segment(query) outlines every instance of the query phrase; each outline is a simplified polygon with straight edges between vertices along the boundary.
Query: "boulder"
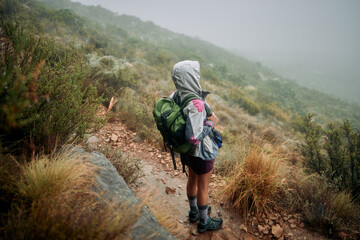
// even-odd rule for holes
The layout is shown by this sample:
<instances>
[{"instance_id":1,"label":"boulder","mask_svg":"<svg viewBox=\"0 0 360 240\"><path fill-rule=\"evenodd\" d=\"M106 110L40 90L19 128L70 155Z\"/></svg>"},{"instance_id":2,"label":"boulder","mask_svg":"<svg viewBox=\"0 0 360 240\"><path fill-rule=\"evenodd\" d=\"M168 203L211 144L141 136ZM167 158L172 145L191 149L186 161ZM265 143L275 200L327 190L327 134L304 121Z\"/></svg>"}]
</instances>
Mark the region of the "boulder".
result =
<instances>
[{"instance_id":1,"label":"boulder","mask_svg":"<svg viewBox=\"0 0 360 240\"><path fill-rule=\"evenodd\" d=\"M128 186L124 180L118 173L114 167L106 158L103 154L96 152L89 153L80 147L73 147L71 154L79 154L83 155L85 160L99 167L96 172L97 174L95 182L96 187L93 191L101 192L106 199L111 200L119 200L120 204L123 201L133 204L137 204L141 202L135 195L134 193ZM141 214L134 225L131 229L131 234L130 239L158 239L162 240L169 239L177 239L173 236L161 226L151 212L145 207L142 208Z\"/></svg>"}]
</instances>

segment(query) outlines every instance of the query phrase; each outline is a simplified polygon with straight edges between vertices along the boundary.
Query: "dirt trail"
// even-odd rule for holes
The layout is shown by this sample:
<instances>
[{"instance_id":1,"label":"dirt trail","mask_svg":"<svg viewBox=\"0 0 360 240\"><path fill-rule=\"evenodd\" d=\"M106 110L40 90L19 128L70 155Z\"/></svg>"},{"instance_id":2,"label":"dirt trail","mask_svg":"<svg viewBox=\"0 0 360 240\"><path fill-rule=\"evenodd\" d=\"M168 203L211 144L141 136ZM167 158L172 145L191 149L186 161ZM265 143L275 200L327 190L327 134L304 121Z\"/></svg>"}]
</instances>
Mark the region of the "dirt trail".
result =
<instances>
[{"instance_id":1,"label":"dirt trail","mask_svg":"<svg viewBox=\"0 0 360 240\"><path fill-rule=\"evenodd\" d=\"M134 190L138 197L145 200L150 209L167 218L165 223L172 223L177 226L168 229L171 233L179 239L244 239L249 240L254 239L299 239L303 240L308 239L328 239L322 236L303 228L303 224L299 222L299 217L295 215L282 215L279 213L274 213L270 216L264 216L263 223L254 217L248 223L246 227L244 222L240 216L219 200L216 194L220 188L224 186L225 182L221 177L213 174L210 185L209 201L212 208L211 217L221 217L224 221L223 228L214 232L207 232L201 235L196 232L196 223L190 223L187 218L189 208L186 196L186 187L187 177L182 171L182 167L178 158L177 163L178 169L174 170L170 154L154 147L145 142L140 142L138 137L124 125L118 121L115 122L109 123L96 134L97 141L93 143L94 147L100 147L106 145L110 145L113 149L120 148L124 154L127 154L132 157L141 159L144 175L143 177L130 187ZM282 231L281 237L275 238L272 232L271 225L275 226L277 223ZM259 229L258 224L267 227L267 229Z\"/></svg>"}]
</instances>

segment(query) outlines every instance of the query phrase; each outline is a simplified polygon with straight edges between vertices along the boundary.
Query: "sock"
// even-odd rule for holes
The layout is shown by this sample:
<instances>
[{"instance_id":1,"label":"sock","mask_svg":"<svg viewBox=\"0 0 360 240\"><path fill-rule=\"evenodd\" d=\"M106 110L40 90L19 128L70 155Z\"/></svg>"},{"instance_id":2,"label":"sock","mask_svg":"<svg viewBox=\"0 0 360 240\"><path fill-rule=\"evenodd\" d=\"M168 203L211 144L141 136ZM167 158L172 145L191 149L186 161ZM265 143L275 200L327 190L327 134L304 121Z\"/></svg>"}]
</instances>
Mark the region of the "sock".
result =
<instances>
[{"instance_id":1,"label":"sock","mask_svg":"<svg viewBox=\"0 0 360 240\"><path fill-rule=\"evenodd\" d=\"M196 201L197 196L191 196L187 195L189 201L190 209L191 211L196 212L198 211L197 200Z\"/></svg>"},{"instance_id":2,"label":"sock","mask_svg":"<svg viewBox=\"0 0 360 240\"><path fill-rule=\"evenodd\" d=\"M208 219L208 205L204 205L202 206L198 206L200 218L200 222L204 224L206 224Z\"/></svg>"}]
</instances>

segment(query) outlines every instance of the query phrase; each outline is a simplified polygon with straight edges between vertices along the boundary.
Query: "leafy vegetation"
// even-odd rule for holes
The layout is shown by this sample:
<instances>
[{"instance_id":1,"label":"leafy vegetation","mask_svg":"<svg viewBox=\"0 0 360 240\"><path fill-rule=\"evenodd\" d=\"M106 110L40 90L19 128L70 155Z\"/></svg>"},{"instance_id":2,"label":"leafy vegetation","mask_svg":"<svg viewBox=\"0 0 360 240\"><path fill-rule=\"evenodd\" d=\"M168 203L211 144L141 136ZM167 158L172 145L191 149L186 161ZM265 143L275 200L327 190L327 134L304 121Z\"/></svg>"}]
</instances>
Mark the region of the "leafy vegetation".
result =
<instances>
[{"instance_id":1,"label":"leafy vegetation","mask_svg":"<svg viewBox=\"0 0 360 240\"><path fill-rule=\"evenodd\" d=\"M359 128L360 107L299 86L292 81L281 77L257 63L253 63L201 40L174 33L134 17L116 14L99 7L88 7L66 0L42 0L48 7L37 1L13 1L0 1L0 11L2 18L1 35L0 118L0 150L5 153L28 149L32 151L50 150L67 141L73 141L96 129L101 122L96 116L98 106L103 103L107 104L111 97L119 98L113 114L120 119L142 139L161 146L161 138L154 124L151 113L155 100L163 96L168 96L174 89L170 76L170 70L175 62L186 59L198 60L201 65L201 85L213 92L207 100L220 119L222 125L216 126L223 132L224 146L216 163L216 171L227 179L228 184L222 195L244 213L254 211L259 213L283 201L285 210L299 211L310 226L322 227L327 234L352 229L359 230L358 208L359 176ZM103 223L113 226L113 222L102 222L97 216L104 216L115 219L120 215L111 215L112 210L94 207L91 196L89 206L93 211L78 210L73 215L68 211L71 204L78 204L85 201L81 193L88 194L85 188L73 189L67 184L61 187L55 179L67 182L67 174L62 171L61 163L50 156L44 156L27 165L11 164L9 158L1 155L0 179L1 183L3 224L6 228L5 235L9 238L17 238L18 229L28 229L23 236L43 236L44 231L53 234L61 232L74 238L106 238L96 235L97 225L102 232L107 231ZM107 152L107 156L113 159L114 164L130 183L140 176L139 166L136 160L123 156L121 152ZM67 219L77 227L78 233L63 222L51 232L48 227L55 222L53 216ZM55 170L59 170L58 175L49 177L49 182L36 183L29 177L32 173L38 181ZM49 192L47 188L28 191L43 184L55 186L54 192ZM81 176L82 181L93 179L90 173ZM67 195L65 204L60 206L60 196ZM115 227L114 237L123 230ZM86 232L86 223L93 231ZM304 115L314 111L316 115ZM93 222L82 221L83 217ZM72 190L76 196L68 194ZM26 192L37 195L28 196ZM301 171L304 165L306 172Z\"/></svg>"},{"instance_id":2,"label":"leafy vegetation","mask_svg":"<svg viewBox=\"0 0 360 240\"><path fill-rule=\"evenodd\" d=\"M304 157L304 162L307 168L311 171L328 178L336 190L350 190L355 198L358 198L360 187L360 150L359 146L360 137L360 133L352 129L348 121L345 121L341 126L331 123L324 129L313 121L313 115L310 114L303 118L303 130L305 137L305 141L302 146L302 150Z\"/></svg>"},{"instance_id":3,"label":"leafy vegetation","mask_svg":"<svg viewBox=\"0 0 360 240\"><path fill-rule=\"evenodd\" d=\"M28 145L30 151L51 150L58 144L73 140L78 137L83 137L86 132L97 127L100 121L95 114L99 105L103 100L98 96L96 88L86 81L90 74L90 69L84 62L82 52L69 47L63 47L55 44L49 39L43 38L27 32L16 22L3 20L1 25L4 46L0 68L2 72L0 79L0 142L4 150L8 151L24 144Z\"/></svg>"}]
</instances>

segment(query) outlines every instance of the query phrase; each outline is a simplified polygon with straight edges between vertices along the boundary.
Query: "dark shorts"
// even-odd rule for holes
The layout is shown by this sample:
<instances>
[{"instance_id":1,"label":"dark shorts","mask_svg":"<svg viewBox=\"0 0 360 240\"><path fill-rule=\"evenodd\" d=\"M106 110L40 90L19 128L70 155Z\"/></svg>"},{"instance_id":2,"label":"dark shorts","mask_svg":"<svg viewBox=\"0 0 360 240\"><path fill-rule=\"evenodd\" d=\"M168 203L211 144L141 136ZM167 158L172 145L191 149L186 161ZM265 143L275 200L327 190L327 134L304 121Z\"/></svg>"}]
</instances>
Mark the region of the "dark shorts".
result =
<instances>
[{"instance_id":1,"label":"dark shorts","mask_svg":"<svg viewBox=\"0 0 360 240\"><path fill-rule=\"evenodd\" d=\"M181 154L182 163L189 167L197 174L204 174L209 172L213 169L214 163L215 160L204 160L200 158L192 156L185 154Z\"/></svg>"}]
</instances>

